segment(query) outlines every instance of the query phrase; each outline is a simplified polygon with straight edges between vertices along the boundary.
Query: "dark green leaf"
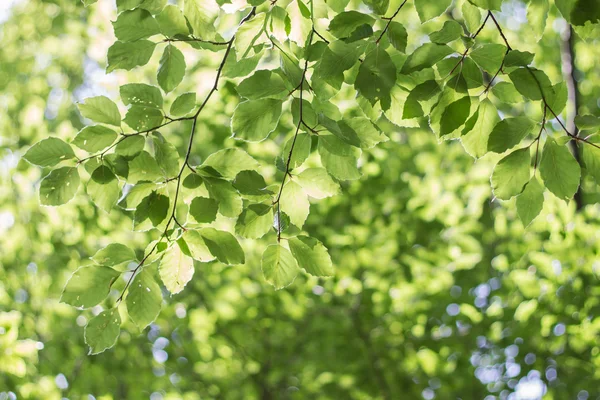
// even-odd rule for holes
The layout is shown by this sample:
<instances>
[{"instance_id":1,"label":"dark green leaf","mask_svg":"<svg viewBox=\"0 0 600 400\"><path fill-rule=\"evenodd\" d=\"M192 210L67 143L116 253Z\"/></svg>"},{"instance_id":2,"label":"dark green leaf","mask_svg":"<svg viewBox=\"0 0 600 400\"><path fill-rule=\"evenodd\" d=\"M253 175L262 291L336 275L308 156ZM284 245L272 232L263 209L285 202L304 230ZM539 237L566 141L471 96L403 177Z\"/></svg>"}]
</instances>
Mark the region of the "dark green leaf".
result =
<instances>
[{"instance_id":1,"label":"dark green leaf","mask_svg":"<svg viewBox=\"0 0 600 400\"><path fill-rule=\"evenodd\" d=\"M507 118L499 122L494 128L490 135L488 143L488 150L498 153L501 153L517 145L532 131L535 124L533 121L526 117L515 117L511 118Z\"/></svg>"}]
</instances>

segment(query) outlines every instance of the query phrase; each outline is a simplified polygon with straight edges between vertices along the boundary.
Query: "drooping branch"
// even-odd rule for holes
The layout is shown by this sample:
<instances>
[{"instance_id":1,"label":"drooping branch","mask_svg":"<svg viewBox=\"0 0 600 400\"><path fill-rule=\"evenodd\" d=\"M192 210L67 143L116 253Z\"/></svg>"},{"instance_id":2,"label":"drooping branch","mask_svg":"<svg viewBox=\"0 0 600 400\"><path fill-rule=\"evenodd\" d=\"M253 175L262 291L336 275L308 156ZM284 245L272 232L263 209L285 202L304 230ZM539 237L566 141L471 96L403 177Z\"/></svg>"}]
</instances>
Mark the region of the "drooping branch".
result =
<instances>
[{"instance_id":1,"label":"drooping branch","mask_svg":"<svg viewBox=\"0 0 600 400\"><path fill-rule=\"evenodd\" d=\"M176 181L176 186L174 199L171 214L160 237L155 243L151 249L137 265L132 271L128 280L117 301L117 303L121 302L125 294L137 272L143 267L145 262L157 248L159 243L166 237L168 238L168 232L172 222L174 222L185 231L185 227L177 221L176 212L182 177L186 167L193 169L189 164L189 160L191 153L196 132L197 121L200 114L210 99L214 92L218 90L218 86L221 75L235 39L235 34L228 42L226 50L218 68L213 86L206 96L204 100L192 117L183 118L169 121L172 122L186 120L192 120L192 124L186 154L181 167L178 173L174 178L170 179ZM239 25L240 26L254 16L257 7L253 7L248 15L242 19Z\"/></svg>"}]
</instances>

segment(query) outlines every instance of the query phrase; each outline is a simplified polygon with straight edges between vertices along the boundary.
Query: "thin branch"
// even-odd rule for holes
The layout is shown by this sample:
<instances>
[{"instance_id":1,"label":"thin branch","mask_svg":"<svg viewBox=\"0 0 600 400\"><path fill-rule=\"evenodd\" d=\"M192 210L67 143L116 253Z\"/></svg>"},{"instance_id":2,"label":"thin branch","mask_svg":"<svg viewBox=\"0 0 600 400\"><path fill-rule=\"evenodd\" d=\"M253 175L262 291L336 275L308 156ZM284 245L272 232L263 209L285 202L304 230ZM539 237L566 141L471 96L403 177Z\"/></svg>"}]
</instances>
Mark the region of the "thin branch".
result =
<instances>
[{"instance_id":1,"label":"thin branch","mask_svg":"<svg viewBox=\"0 0 600 400\"><path fill-rule=\"evenodd\" d=\"M172 210L169 218L161 235L152 248L132 271L131 275L117 300L117 304L121 302L125 294L136 274L144 265L149 256L154 253L158 245L167 235L170 226L173 221L185 231L185 227L177 220L176 215L177 205L180 191L182 175L186 168L192 168L189 164L189 160L191 153L195 136L198 117L208 102L214 92L218 90L218 83L228 56L230 52L235 38L235 34L228 42L226 50L222 60L218 68L214 84L201 105L192 117L183 118L179 120L192 120L191 130L186 153L184 161L176 177L167 179L167 181L176 181L176 187ZM253 7L249 14L238 24L241 25L251 18L255 13L256 7ZM175 121L173 120L168 123Z\"/></svg>"},{"instance_id":2,"label":"thin branch","mask_svg":"<svg viewBox=\"0 0 600 400\"><path fill-rule=\"evenodd\" d=\"M463 53L462 53L461 57L457 63L447 75L444 79L449 78L447 77L451 76L458 66L462 64L469 51L472 47L467 47ZM488 14L478 29L470 38L474 40L484 28L490 16L489 12Z\"/></svg>"},{"instance_id":3,"label":"thin branch","mask_svg":"<svg viewBox=\"0 0 600 400\"><path fill-rule=\"evenodd\" d=\"M398 14L405 4L406 4L407 0L404 0L392 16L388 18L383 18L388 21L385 26L380 35L376 41L376 44L379 44L380 41L388 29L390 25L393 20Z\"/></svg>"},{"instance_id":4,"label":"thin branch","mask_svg":"<svg viewBox=\"0 0 600 400\"><path fill-rule=\"evenodd\" d=\"M193 37L191 38L167 38L162 41L163 42L197 42L215 45L220 46L225 46L229 44L229 41L223 42L213 41L201 39Z\"/></svg>"}]
</instances>

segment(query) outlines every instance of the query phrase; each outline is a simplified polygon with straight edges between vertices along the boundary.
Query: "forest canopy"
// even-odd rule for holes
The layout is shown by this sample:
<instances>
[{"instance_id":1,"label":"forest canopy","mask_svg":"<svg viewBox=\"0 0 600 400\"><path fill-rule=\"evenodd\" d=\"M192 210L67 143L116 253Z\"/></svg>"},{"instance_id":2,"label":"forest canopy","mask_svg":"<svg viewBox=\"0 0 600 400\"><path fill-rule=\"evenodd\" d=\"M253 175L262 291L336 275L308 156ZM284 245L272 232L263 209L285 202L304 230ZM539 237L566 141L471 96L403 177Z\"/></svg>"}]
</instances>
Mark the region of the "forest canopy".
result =
<instances>
[{"instance_id":1,"label":"forest canopy","mask_svg":"<svg viewBox=\"0 0 600 400\"><path fill-rule=\"evenodd\" d=\"M0 399L313 399L600 399L600 257L600 67L600 3L592 0L59 0L9 0L0 5L0 131L2 183L0 225Z\"/></svg>"}]
</instances>

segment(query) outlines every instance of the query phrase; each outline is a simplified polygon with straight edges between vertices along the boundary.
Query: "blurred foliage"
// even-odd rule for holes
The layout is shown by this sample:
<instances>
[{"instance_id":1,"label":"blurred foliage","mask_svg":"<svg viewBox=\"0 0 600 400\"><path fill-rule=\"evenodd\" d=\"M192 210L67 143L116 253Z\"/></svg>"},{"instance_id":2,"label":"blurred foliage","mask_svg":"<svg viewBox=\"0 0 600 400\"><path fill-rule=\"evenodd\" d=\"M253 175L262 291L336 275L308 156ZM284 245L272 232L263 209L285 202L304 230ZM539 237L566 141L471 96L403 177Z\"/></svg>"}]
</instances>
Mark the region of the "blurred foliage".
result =
<instances>
[{"instance_id":1,"label":"blurred foliage","mask_svg":"<svg viewBox=\"0 0 600 400\"><path fill-rule=\"evenodd\" d=\"M73 103L91 95L116 96L119 84L152 81L161 55L155 54L147 67L104 75L106 51L114 39L109 19L115 20L116 9L103 0L88 8L71 0L23 0L0 6L0 140L2 185L0 205L0 399L244 399L370 399L374 398L475 399L600 399L600 284L600 212L596 182L586 176L581 189L588 205L580 210L546 192L542 214L526 229L516 214L515 199L503 202L493 198L488 181L499 155L486 156L475 163L457 142L439 143L428 130L381 125L391 140L363 152L360 161L361 179L341 183L341 194L313 203L303 231L325 243L335 266L335 275L328 279L299 275L292 285L276 292L263 278L259 259L272 238L240 240L247 256L244 265L228 266L219 262L195 263L195 275L184 291L170 297L165 289L162 312L144 332L124 315L118 344L100 355L88 356L82 327L103 308L80 311L58 301L66 281L79 266L92 264L88 257L111 242L142 250L156 235L131 231L132 212L115 208L107 214L91 203L82 191L67 207L40 207L37 192L41 178L48 172L19 160L31 145L51 135L69 142L85 124ZM532 37L522 2L505 2L498 15L509 41L535 53L535 64L555 82L562 79L559 42L567 26L553 6L541 42ZM197 164L219 149L235 146L227 124L237 102L236 80L225 82L200 119L191 159ZM578 113L599 115L598 37L585 41L577 38L575 47L580 100ZM260 172L274 181L275 161L294 128L291 120L282 122L272 140L242 146L262 164ZM219 58L186 49L189 75L178 90L208 92ZM443 24L436 20L421 26L410 3L399 18L414 38ZM180 152L185 151L188 125L164 130ZM108 298L114 304L126 282L121 279ZM485 29L480 37L491 39L495 32ZM216 222L224 228L232 225L224 217ZM351 102L355 94L344 90L341 95Z\"/></svg>"}]
</instances>

